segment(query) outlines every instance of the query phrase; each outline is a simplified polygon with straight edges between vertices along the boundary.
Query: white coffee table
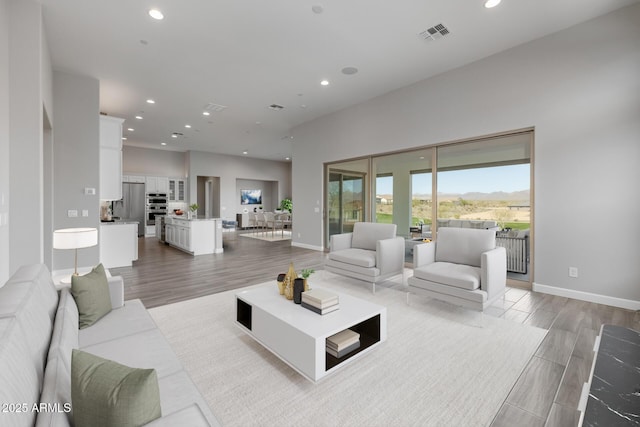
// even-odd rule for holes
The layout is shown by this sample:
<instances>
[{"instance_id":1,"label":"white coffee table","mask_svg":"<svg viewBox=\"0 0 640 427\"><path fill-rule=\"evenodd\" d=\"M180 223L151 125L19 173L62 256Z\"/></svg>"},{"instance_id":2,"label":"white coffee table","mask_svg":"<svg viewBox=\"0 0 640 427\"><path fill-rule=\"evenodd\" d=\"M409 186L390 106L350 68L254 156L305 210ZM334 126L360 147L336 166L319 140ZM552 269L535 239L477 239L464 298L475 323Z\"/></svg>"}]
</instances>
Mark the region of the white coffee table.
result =
<instances>
[{"instance_id":1,"label":"white coffee table","mask_svg":"<svg viewBox=\"0 0 640 427\"><path fill-rule=\"evenodd\" d=\"M340 309L324 315L317 314L279 295L276 283L236 293L236 324L246 333L310 381L316 382L349 363L353 362L385 341L387 337L387 313L385 307L346 294L338 293ZM326 352L326 338L348 328L360 333L360 348L338 359Z\"/></svg>"}]
</instances>

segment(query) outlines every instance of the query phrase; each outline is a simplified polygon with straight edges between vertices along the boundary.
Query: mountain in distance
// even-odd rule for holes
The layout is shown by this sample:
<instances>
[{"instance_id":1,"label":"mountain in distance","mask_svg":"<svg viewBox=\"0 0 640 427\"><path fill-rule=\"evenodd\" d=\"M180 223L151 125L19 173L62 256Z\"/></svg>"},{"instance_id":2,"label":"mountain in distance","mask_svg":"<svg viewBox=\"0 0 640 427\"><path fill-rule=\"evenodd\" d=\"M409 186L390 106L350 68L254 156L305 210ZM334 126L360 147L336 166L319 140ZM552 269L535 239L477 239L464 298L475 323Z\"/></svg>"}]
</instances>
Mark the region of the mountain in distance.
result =
<instances>
[{"instance_id":1,"label":"mountain in distance","mask_svg":"<svg viewBox=\"0 0 640 427\"><path fill-rule=\"evenodd\" d=\"M518 200L516 201L530 200L530 190L520 190L522 191L508 192L501 192L503 191L489 193L475 192L470 192L461 194L457 193L438 193L438 198L441 200L456 200L460 198L467 200ZM413 199L431 199L431 194L414 194Z\"/></svg>"}]
</instances>

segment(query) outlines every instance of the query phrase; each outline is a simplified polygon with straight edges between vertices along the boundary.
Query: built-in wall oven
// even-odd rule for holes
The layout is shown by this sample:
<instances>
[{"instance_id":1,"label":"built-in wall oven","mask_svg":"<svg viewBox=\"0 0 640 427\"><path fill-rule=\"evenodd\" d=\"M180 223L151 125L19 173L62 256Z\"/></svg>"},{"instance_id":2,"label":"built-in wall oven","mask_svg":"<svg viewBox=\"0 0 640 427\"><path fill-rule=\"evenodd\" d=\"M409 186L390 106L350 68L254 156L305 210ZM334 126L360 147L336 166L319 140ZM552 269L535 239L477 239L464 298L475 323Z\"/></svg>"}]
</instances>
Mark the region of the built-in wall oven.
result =
<instances>
[{"instance_id":1,"label":"built-in wall oven","mask_svg":"<svg viewBox=\"0 0 640 427\"><path fill-rule=\"evenodd\" d=\"M166 193L147 193L146 216L146 222L148 226L155 225L156 219L156 215L166 215L168 207L168 198Z\"/></svg>"}]
</instances>

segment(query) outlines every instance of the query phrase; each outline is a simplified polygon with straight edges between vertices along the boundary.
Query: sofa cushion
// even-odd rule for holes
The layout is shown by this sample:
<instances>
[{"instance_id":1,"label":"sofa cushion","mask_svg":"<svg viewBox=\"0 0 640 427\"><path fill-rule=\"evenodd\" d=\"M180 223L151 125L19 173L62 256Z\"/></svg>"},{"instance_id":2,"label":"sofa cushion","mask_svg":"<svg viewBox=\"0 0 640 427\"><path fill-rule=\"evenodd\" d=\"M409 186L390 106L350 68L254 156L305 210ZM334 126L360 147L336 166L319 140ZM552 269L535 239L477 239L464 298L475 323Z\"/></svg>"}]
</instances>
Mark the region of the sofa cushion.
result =
<instances>
[{"instance_id":1,"label":"sofa cushion","mask_svg":"<svg viewBox=\"0 0 640 427\"><path fill-rule=\"evenodd\" d=\"M79 314L79 325L80 329L90 326L105 315L110 312L112 308L109 288L105 272L101 263L89 273L83 276L72 276L72 282L71 291L77 305Z\"/></svg>"},{"instance_id":2,"label":"sofa cushion","mask_svg":"<svg viewBox=\"0 0 640 427\"><path fill-rule=\"evenodd\" d=\"M73 425L71 413L71 367L70 363L71 357L71 350L69 350L69 354L62 358L58 352L56 357L49 359L45 370L43 390L40 398L40 402L56 409L38 412L35 427L68 427Z\"/></svg>"},{"instance_id":3,"label":"sofa cushion","mask_svg":"<svg viewBox=\"0 0 640 427\"><path fill-rule=\"evenodd\" d=\"M125 302L124 306L113 310L91 326L79 331L79 347L82 348L103 342L109 341L126 336L149 330L155 329L157 326L140 300L136 299Z\"/></svg>"},{"instance_id":4,"label":"sofa cushion","mask_svg":"<svg viewBox=\"0 0 640 427\"><path fill-rule=\"evenodd\" d=\"M20 267L11 277L5 286L14 283L34 283L37 288L36 295L42 307L46 307L46 311L53 322L58 299L58 294L52 280L50 272L44 264L33 264Z\"/></svg>"},{"instance_id":5,"label":"sofa cushion","mask_svg":"<svg viewBox=\"0 0 640 427\"><path fill-rule=\"evenodd\" d=\"M329 259L366 268L376 267L376 252L368 250L351 248L352 249L344 249L329 253Z\"/></svg>"},{"instance_id":6,"label":"sofa cushion","mask_svg":"<svg viewBox=\"0 0 640 427\"><path fill-rule=\"evenodd\" d=\"M24 335L16 318L12 317L9 318L0 318L0 372L2 376L0 387L0 403L10 405L18 405L19 409L0 413L0 425L19 426L33 425L36 413L31 410L33 404L37 402L40 394L40 384L43 378L38 376L34 362L32 352L24 338ZM28 406L23 412L23 404Z\"/></svg>"},{"instance_id":7,"label":"sofa cushion","mask_svg":"<svg viewBox=\"0 0 640 427\"><path fill-rule=\"evenodd\" d=\"M437 262L418 268L414 270L414 276L420 279L468 290L474 290L480 288L481 272L480 268L467 265L442 262Z\"/></svg>"},{"instance_id":8,"label":"sofa cushion","mask_svg":"<svg viewBox=\"0 0 640 427\"><path fill-rule=\"evenodd\" d=\"M79 348L78 339L78 312L73 298L70 293L69 288L61 289L59 307L56 316L50 345L47 360L51 360L55 358L62 358L66 364L68 370L71 363L71 350Z\"/></svg>"},{"instance_id":9,"label":"sofa cushion","mask_svg":"<svg viewBox=\"0 0 640 427\"><path fill-rule=\"evenodd\" d=\"M376 251L376 242L380 240L392 238L396 236L396 232L397 226L394 224L385 224L365 222L358 222L354 224L352 240L352 248L356 248Z\"/></svg>"},{"instance_id":10,"label":"sofa cushion","mask_svg":"<svg viewBox=\"0 0 640 427\"><path fill-rule=\"evenodd\" d=\"M464 228L445 228L438 231L436 253L436 261L470 265L477 267L481 267L481 254L495 248L495 231L489 230L480 230Z\"/></svg>"},{"instance_id":11,"label":"sofa cushion","mask_svg":"<svg viewBox=\"0 0 640 427\"><path fill-rule=\"evenodd\" d=\"M79 427L83 426L100 427L128 427L140 426L161 417L160 395L157 376L154 369L145 369L133 368L78 350L73 350L71 372L71 390L74 424Z\"/></svg>"},{"instance_id":12,"label":"sofa cushion","mask_svg":"<svg viewBox=\"0 0 640 427\"><path fill-rule=\"evenodd\" d=\"M197 413L212 425L216 425L217 421L208 406L201 394L187 373L183 370L159 379L161 405L162 407L162 413L166 416L183 408L193 405L198 409ZM187 425L191 426L192 424L184 422L179 425Z\"/></svg>"},{"instance_id":13,"label":"sofa cushion","mask_svg":"<svg viewBox=\"0 0 640 427\"><path fill-rule=\"evenodd\" d=\"M157 375L161 378L183 369L178 359L159 329L150 330L100 343L86 347L81 347L82 350L86 351L98 356L129 366L139 368L153 368L157 371Z\"/></svg>"}]
</instances>

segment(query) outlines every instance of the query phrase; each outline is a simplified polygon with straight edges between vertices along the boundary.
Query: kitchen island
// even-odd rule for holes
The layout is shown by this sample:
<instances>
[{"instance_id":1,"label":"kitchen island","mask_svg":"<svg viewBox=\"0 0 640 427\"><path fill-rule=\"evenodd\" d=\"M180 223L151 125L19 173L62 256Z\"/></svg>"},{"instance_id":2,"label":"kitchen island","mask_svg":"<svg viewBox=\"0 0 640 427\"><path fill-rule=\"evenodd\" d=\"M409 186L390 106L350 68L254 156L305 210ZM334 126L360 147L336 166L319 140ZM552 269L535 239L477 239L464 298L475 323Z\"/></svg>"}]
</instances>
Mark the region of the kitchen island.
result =
<instances>
[{"instance_id":1,"label":"kitchen island","mask_svg":"<svg viewBox=\"0 0 640 427\"><path fill-rule=\"evenodd\" d=\"M196 218L190 219L179 216L167 215L165 221L165 242L171 246L196 256L206 254L219 253L223 253L222 238L222 219L218 218Z\"/></svg>"},{"instance_id":2,"label":"kitchen island","mask_svg":"<svg viewBox=\"0 0 640 427\"><path fill-rule=\"evenodd\" d=\"M138 259L138 221L114 221L112 222L101 222L100 229L99 249L100 253L100 261L105 268L112 268L132 266L132 262Z\"/></svg>"}]
</instances>

